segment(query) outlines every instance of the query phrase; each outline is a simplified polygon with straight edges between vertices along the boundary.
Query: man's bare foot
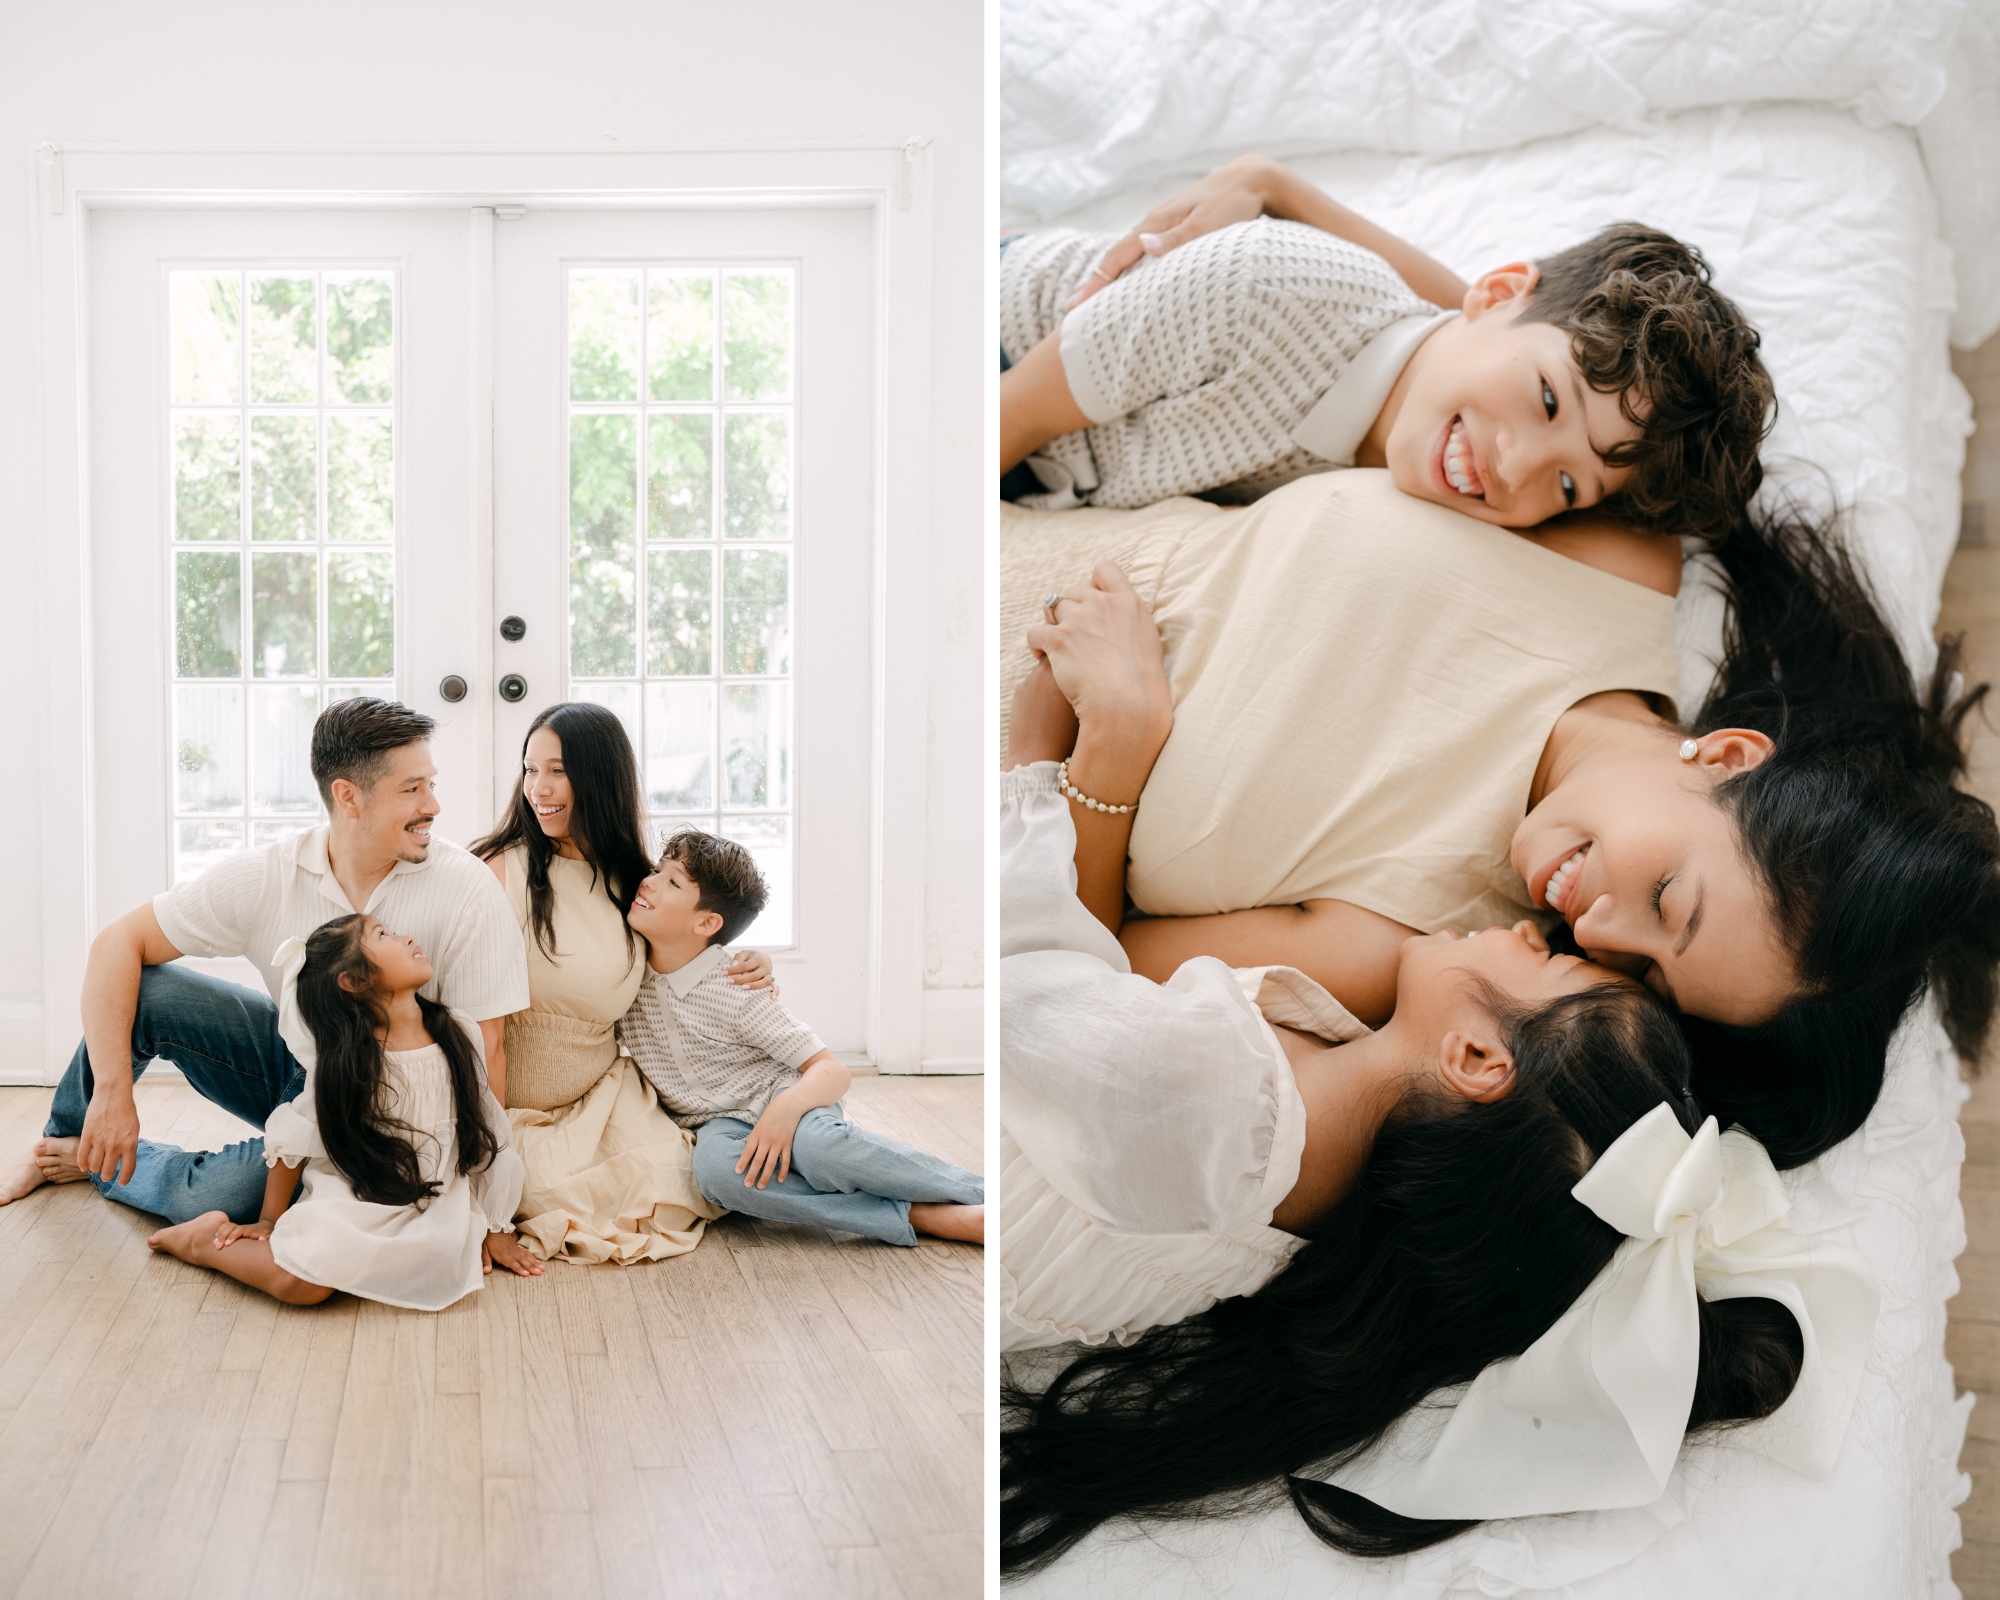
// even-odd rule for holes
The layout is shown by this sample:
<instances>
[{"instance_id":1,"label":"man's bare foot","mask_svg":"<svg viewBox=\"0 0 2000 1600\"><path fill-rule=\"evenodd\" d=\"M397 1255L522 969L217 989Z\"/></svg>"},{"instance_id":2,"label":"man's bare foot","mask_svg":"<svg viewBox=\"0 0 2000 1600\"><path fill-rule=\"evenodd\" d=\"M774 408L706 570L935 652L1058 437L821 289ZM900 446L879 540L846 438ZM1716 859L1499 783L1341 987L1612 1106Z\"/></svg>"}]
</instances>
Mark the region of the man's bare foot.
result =
<instances>
[{"instance_id":1,"label":"man's bare foot","mask_svg":"<svg viewBox=\"0 0 2000 1600\"><path fill-rule=\"evenodd\" d=\"M24 1197L47 1181L33 1154L16 1163L0 1170L0 1207Z\"/></svg>"},{"instance_id":2,"label":"man's bare foot","mask_svg":"<svg viewBox=\"0 0 2000 1600\"><path fill-rule=\"evenodd\" d=\"M43 1181L51 1183L67 1183L81 1181L87 1176L76 1163L75 1157L80 1141L77 1137L44 1137L34 1145L33 1158L41 1170Z\"/></svg>"},{"instance_id":3,"label":"man's bare foot","mask_svg":"<svg viewBox=\"0 0 2000 1600\"><path fill-rule=\"evenodd\" d=\"M966 1205L942 1203L912 1203L909 1214L912 1227L919 1232L943 1239L984 1245L984 1205Z\"/></svg>"},{"instance_id":4,"label":"man's bare foot","mask_svg":"<svg viewBox=\"0 0 2000 1600\"><path fill-rule=\"evenodd\" d=\"M219 1210L209 1212L183 1223L161 1229L148 1236L148 1247L194 1265L211 1265L214 1252L213 1241L218 1230L230 1221L226 1213Z\"/></svg>"}]
</instances>

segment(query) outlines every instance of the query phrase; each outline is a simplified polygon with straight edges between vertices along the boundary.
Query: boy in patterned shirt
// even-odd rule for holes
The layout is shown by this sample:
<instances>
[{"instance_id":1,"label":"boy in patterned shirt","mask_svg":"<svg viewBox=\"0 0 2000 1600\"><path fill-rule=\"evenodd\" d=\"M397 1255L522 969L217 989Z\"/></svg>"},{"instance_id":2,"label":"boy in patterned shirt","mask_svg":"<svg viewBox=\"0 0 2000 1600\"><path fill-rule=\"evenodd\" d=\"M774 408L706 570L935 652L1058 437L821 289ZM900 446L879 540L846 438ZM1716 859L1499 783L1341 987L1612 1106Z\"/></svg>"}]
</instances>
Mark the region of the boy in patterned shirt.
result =
<instances>
[{"instance_id":1,"label":"boy in patterned shirt","mask_svg":"<svg viewBox=\"0 0 2000 1600\"><path fill-rule=\"evenodd\" d=\"M915 1245L917 1232L983 1245L983 1181L979 1176L846 1121L839 1102L851 1082L848 1070L811 1030L791 1016L771 991L740 988L725 978L729 939L748 927L764 906L768 891L748 851L737 842L686 829L668 840L655 871L639 885L627 922L650 943L650 971L620 1024L621 1040L678 1124L695 1132L694 1175L702 1194L719 1207L773 1220L844 1229L903 1246Z\"/></svg>"}]
</instances>

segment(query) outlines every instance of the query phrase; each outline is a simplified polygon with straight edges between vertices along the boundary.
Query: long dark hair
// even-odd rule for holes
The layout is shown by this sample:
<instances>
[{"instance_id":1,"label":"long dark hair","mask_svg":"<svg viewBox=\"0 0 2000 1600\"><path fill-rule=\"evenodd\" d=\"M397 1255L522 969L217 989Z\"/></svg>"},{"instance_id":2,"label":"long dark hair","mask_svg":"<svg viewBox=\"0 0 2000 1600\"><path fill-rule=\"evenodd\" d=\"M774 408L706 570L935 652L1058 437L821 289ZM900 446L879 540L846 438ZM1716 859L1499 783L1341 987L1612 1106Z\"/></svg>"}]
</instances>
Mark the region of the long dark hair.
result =
<instances>
[{"instance_id":1,"label":"long dark hair","mask_svg":"<svg viewBox=\"0 0 2000 1600\"><path fill-rule=\"evenodd\" d=\"M1039 1395L1012 1386L1003 1391L1001 1566L1013 1575L1046 1565L1110 1517L1170 1518L1239 1509L1286 1495L1317 1538L1350 1554L1380 1556L1422 1549L1474 1524L1406 1518L1299 1472L1355 1455L1433 1390L1470 1380L1492 1361L1521 1353L1553 1325L1611 1259L1622 1237L1569 1193L1599 1153L1664 1099L1694 1132L1682 1095L1687 1049L1664 1005L1635 986L1618 983L1563 997L1533 1012L1494 1007L1515 1056L1515 1082L1506 1097L1483 1105L1417 1092L1383 1126L1359 1178L1285 1270L1257 1293L1076 1359ZM1776 1301L1701 1302L1701 1361L1690 1428L1770 1414L1790 1393L1804 1360L1798 1325Z\"/></svg>"},{"instance_id":2,"label":"long dark hair","mask_svg":"<svg viewBox=\"0 0 2000 1600\"><path fill-rule=\"evenodd\" d=\"M423 1180L419 1155L411 1143L417 1132L396 1118L384 1103L386 1061L376 1030L386 1025L387 1013L364 947L365 917L351 914L325 922L309 936L297 986L299 1010L315 1042L314 1103L321 1137L329 1157L361 1200L389 1206L411 1205L438 1192L437 1182ZM466 1173L482 1169L498 1152L498 1143L483 1114L482 1066L470 1040L446 1008L419 995L416 999L426 1029L445 1054L452 1085L456 1125L456 1171ZM354 979L355 989L342 985L342 977Z\"/></svg>"},{"instance_id":3,"label":"long dark hair","mask_svg":"<svg viewBox=\"0 0 2000 1600\"><path fill-rule=\"evenodd\" d=\"M1684 1018L1696 1060L1695 1087L1710 1110L1756 1134L1780 1168L1810 1160L1859 1129L1879 1095L1890 1037L1918 997L1933 992L1959 1054L1976 1061L1993 1016L2000 951L2000 830L1988 805L1954 786L1966 771L1961 729L1989 686L1962 687L1959 640L1946 639L1922 692L1867 585L1829 520L1790 508L1747 524L1712 548L1732 601L1717 686L1691 725L1697 734L1732 725L1762 730L1776 743L1771 758L1717 788L1798 972L1801 990L1766 1023L1744 1029Z\"/></svg>"},{"instance_id":4,"label":"long dark hair","mask_svg":"<svg viewBox=\"0 0 2000 1600\"><path fill-rule=\"evenodd\" d=\"M531 723L521 751L524 765L528 738L544 726L553 729L561 744L563 765L572 790L569 835L623 917L652 865L646 848L640 786L632 744L616 714L592 702L565 702L545 708ZM539 947L552 959L556 957L550 862L558 852L535 816L517 776L510 806L492 831L471 848L483 860L489 860L518 844L526 846L531 929ZM627 927L627 949L636 949L636 938Z\"/></svg>"}]
</instances>

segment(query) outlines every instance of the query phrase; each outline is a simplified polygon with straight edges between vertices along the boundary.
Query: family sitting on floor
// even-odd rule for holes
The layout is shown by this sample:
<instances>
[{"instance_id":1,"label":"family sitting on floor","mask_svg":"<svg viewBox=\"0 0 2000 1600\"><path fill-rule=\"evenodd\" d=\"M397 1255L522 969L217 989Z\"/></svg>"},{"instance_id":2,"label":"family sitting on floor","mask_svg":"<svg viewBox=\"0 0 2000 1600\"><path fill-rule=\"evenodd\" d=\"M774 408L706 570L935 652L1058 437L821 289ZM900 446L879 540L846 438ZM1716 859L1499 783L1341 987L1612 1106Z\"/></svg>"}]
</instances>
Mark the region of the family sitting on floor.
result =
<instances>
[{"instance_id":1,"label":"family sitting on floor","mask_svg":"<svg viewBox=\"0 0 2000 1600\"><path fill-rule=\"evenodd\" d=\"M983 1242L982 1178L848 1122L840 1110L849 1069L778 1002L766 955L727 950L763 909L767 889L748 851L731 840L684 829L648 859L632 745L614 714L592 703L559 704L536 717L524 748L522 784L501 824L469 852L430 836L437 813L428 717L392 702L360 697L330 705L315 725L310 762L331 822L220 863L113 922L93 944L82 999L85 1036L56 1091L45 1133L28 1158L0 1175L0 1206L46 1183L89 1179L103 1194L170 1219L149 1244L298 1304L318 1303L339 1289L410 1309L439 1310L473 1290L494 1265L531 1277L550 1259L626 1263L684 1253L724 1211L842 1229L909 1246L918 1234ZM142 1139L132 1082L163 1056L205 1097L266 1132L222 1151L192 1152ZM250 958L273 998L173 965L182 955Z\"/></svg>"}]
</instances>

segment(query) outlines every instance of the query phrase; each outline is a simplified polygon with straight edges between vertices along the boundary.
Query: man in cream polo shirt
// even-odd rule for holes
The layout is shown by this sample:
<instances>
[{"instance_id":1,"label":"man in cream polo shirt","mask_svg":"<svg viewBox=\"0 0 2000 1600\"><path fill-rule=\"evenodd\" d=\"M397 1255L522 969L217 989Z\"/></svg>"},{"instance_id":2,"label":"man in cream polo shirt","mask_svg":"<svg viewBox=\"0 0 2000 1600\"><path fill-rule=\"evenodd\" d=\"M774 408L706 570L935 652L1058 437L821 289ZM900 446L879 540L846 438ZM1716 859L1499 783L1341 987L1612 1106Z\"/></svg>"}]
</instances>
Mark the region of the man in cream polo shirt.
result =
<instances>
[{"instance_id":1,"label":"man in cream polo shirt","mask_svg":"<svg viewBox=\"0 0 2000 1600\"><path fill-rule=\"evenodd\" d=\"M44 1136L27 1161L0 1170L0 1206L47 1182L88 1178L105 1195L179 1222L219 1208L241 1223L258 1216L267 1177L261 1137L215 1152L191 1152L141 1139L132 1083L157 1056L175 1062L200 1094L260 1128L274 1108L302 1091L305 1076L277 1033L278 945L358 908L419 942L438 973L425 995L480 1021L496 1092L504 1082L502 1019L529 1002L524 946L503 890L483 862L430 834L438 807L429 742L433 720L396 703L360 697L334 703L314 727L310 766L332 821L261 849L230 857L118 919L99 934L90 952L81 1005L85 1036L56 1092ZM246 956L258 967L271 997L170 964L182 956Z\"/></svg>"}]
</instances>

